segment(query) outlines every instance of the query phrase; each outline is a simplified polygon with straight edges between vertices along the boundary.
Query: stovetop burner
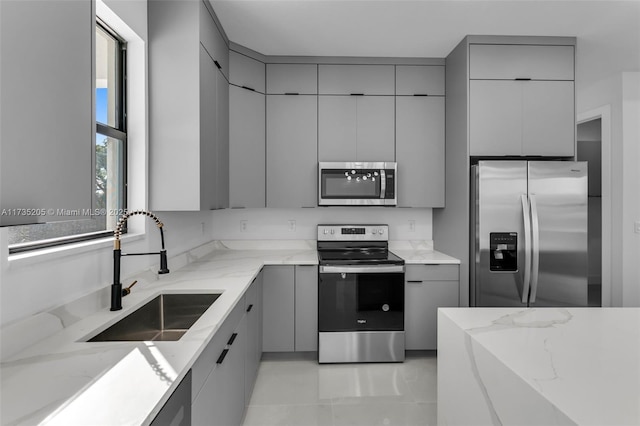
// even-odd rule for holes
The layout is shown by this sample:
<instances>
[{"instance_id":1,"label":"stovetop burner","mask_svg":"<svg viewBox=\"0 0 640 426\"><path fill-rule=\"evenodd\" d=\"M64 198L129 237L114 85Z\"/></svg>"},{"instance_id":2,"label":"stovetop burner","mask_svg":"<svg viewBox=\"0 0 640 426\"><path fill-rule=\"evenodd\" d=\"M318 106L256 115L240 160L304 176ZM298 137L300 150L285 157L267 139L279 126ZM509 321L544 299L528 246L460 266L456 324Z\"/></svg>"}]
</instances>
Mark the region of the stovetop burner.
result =
<instances>
[{"instance_id":1,"label":"stovetop burner","mask_svg":"<svg viewBox=\"0 0 640 426\"><path fill-rule=\"evenodd\" d=\"M320 265L368 265L372 264L403 265L405 261L388 250L388 225L318 225L318 241L317 246Z\"/></svg>"}]
</instances>

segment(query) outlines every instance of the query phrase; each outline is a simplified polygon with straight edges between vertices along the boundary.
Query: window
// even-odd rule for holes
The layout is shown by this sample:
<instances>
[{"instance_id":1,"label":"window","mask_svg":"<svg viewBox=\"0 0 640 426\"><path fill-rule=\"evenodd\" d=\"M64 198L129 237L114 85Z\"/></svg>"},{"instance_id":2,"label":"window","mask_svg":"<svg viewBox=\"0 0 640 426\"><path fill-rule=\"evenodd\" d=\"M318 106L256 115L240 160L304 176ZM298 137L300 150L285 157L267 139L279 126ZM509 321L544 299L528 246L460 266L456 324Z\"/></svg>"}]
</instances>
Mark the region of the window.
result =
<instances>
[{"instance_id":1,"label":"window","mask_svg":"<svg viewBox=\"0 0 640 426\"><path fill-rule=\"evenodd\" d=\"M94 181L95 188L92 208L88 210L78 211L76 220L22 225L9 227L9 252L14 253L91 239L111 236L119 218L126 208L126 182L127 144L125 99L126 69L126 43L105 25L98 21L95 30L95 115L96 122L94 160Z\"/></svg>"}]
</instances>

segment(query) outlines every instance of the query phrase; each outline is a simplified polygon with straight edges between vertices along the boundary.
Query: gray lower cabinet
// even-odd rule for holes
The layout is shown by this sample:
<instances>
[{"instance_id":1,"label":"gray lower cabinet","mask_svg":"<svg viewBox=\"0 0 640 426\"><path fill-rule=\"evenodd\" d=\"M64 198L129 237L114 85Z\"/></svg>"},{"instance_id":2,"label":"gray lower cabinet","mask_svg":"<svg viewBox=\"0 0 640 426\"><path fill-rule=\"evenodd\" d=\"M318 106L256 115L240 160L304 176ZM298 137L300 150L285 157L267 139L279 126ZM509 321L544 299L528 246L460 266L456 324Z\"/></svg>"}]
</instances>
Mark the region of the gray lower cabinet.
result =
<instances>
[{"instance_id":1,"label":"gray lower cabinet","mask_svg":"<svg viewBox=\"0 0 640 426\"><path fill-rule=\"evenodd\" d=\"M437 311L439 307L458 307L459 279L459 265L407 265L405 275L405 342L407 350L437 350Z\"/></svg>"},{"instance_id":2,"label":"gray lower cabinet","mask_svg":"<svg viewBox=\"0 0 640 426\"><path fill-rule=\"evenodd\" d=\"M318 267L315 265L295 265L295 351L318 351Z\"/></svg>"},{"instance_id":3,"label":"gray lower cabinet","mask_svg":"<svg viewBox=\"0 0 640 426\"><path fill-rule=\"evenodd\" d=\"M235 208L250 208L265 207L265 101L264 94L231 85L229 97L230 120L229 124L230 140L229 163L229 189L230 207Z\"/></svg>"},{"instance_id":4,"label":"gray lower cabinet","mask_svg":"<svg viewBox=\"0 0 640 426\"><path fill-rule=\"evenodd\" d=\"M191 404L192 372L190 369L159 412L150 424L152 426L192 426L191 409Z\"/></svg>"},{"instance_id":5,"label":"gray lower cabinet","mask_svg":"<svg viewBox=\"0 0 640 426\"><path fill-rule=\"evenodd\" d=\"M261 340L262 332L262 272L260 272L251 285L245 294L245 312L247 326L246 335L245 380L244 393L245 391L245 407L249 403L255 382L259 366L262 353L262 344Z\"/></svg>"},{"instance_id":6,"label":"gray lower cabinet","mask_svg":"<svg viewBox=\"0 0 640 426\"><path fill-rule=\"evenodd\" d=\"M445 199L445 131L445 98L441 96L396 96L396 160L398 164L398 207L444 207Z\"/></svg>"},{"instance_id":7,"label":"gray lower cabinet","mask_svg":"<svg viewBox=\"0 0 640 426\"><path fill-rule=\"evenodd\" d=\"M318 161L395 161L395 101L394 96L319 96L318 103Z\"/></svg>"},{"instance_id":8,"label":"gray lower cabinet","mask_svg":"<svg viewBox=\"0 0 640 426\"><path fill-rule=\"evenodd\" d=\"M192 367L192 425L197 426L225 426L240 425L245 407L245 383L244 376L247 339L247 318L245 314L245 302L243 298L236 306L227 318L212 340Z\"/></svg>"},{"instance_id":9,"label":"gray lower cabinet","mask_svg":"<svg viewBox=\"0 0 640 426\"><path fill-rule=\"evenodd\" d=\"M317 95L267 95L266 130L267 159L266 164L266 199L267 207L283 208L316 207L317 201Z\"/></svg>"},{"instance_id":10,"label":"gray lower cabinet","mask_svg":"<svg viewBox=\"0 0 640 426\"><path fill-rule=\"evenodd\" d=\"M295 281L294 266L286 265L270 265L263 268L263 352L293 352L295 347Z\"/></svg>"}]
</instances>

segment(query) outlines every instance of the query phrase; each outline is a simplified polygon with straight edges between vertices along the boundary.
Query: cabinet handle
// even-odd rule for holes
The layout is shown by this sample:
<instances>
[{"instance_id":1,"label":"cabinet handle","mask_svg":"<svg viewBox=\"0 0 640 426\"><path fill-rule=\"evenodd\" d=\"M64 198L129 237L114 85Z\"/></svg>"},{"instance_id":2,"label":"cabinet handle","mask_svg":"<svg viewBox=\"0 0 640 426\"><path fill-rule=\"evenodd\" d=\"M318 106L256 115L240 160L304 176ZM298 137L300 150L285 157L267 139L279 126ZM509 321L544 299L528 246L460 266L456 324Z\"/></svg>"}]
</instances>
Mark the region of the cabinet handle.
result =
<instances>
[{"instance_id":1,"label":"cabinet handle","mask_svg":"<svg viewBox=\"0 0 640 426\"><path fill-rule=\"evenodd\" d=\"M242 86L241 87L247 90L255 92L256 90L250 87L244 85Z\"/></svg>"},{"instance_id":2,"label":"cabinet handle","mask_svg":"<svg viewBox=\"0 0 640 426\"><path fill-rule=\"evenodd\" d=\"M219 357L216 362L216 364L222 364L225 358L229 351L229 349L224 349Z\"/></svg>"},{"instance_id":3,"label":"cabinet handle","mask_svg":"<svg viewBox=\"0 0 640 426\"><path fill-rule=\"evenodd\" d=\"M352 93L349 95L354 96L364 96L364 93Z\"/></svg>"},{"instance_id":4,"label":"cabinet handle","mask_svg":"<svg viewBox=\"0 0 640 426\"><path fill-rule=\"evenodd\" d=\"M423 283L423 281L421 280L407 280L407 283Z\"/></svg>"},{"instance_id":5,"label":"cabinet handle","mask_svg":"<svg viewBox=\"0 0 640 426\"><path fill-rule=\"evenodd\" d=\"M288 95L299 95L299 93L297 92L286 92L283 94Z\"/></svg>"},{"instance_id":6,"label":"cabinet handle","mask_svg":"<svg viewBox=\"0 0 640 426\"><path fill-rule=\"evenodd\" d=\"M231 345L232 345L236 338L238 334L239 333L233 333L230 338L227 344L230 346Z\"/></svg>"},{"instance_id":7,"label":"cabinet handle","mask_svg":"<svg viewBox=\"0 0 640 426\"><path fill-rule=\"evenodd\" d=\"M253 306L253 304L250 304L246 310L246 312L250 312L252 310Z\"/></svg>"},{"instance_id":8,"label":"cabinet handle","mask_svg":"<svg viewBox=\"0 0 640 426\"><path fill-rule=\"evenodd\" d=\"M526 78L522 77L524 78L515 78L516 81L531 81L531 78Z\"/></svg>"},{"instance_id":9,"label":"cabinet handle","mask_svg":"<svg viewBox=\"0 0 640 426\"><path fill-rule=\"evenodd\" d=\"M419 97L425 97L429 95L427 94L415 94L412 96Z\"/></svg>"},{"instance_id":10,"label":"cabinet handle","mask_svg":"<svg viewBox=\"0 0 640 426\"><path fill-rule=\"evenodd\" d=\"M217 68L221 70L222 68L220 64L217 60L214 59L214 64L215 64Z\"/></svg>"}]
</instances>

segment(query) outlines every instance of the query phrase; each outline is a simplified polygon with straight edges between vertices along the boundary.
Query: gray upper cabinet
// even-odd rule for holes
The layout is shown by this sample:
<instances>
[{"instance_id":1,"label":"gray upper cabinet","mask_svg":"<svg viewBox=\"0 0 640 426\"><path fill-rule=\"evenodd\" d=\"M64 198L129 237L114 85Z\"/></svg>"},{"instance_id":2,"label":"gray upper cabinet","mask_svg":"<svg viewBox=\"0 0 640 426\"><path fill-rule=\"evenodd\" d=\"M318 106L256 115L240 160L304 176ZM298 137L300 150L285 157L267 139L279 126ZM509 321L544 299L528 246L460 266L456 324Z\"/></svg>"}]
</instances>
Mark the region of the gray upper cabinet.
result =
<instances>
[{"instance_id":1,"label":"gray upper cabinet","mask_svg":"<svg viewBox=\"0 0 640 426\"><path fill-rule=\"evenodd\" d=\"M318 161L395 161L395 99L391 96L319 96L318 105Z\"/></svg>"},{"instance_id":2,"label":"gray upper cabinet","mask_svg":"<svg viewBox=\"0 0 640 426\"><path fill-rule=\"evenodd\" d=\"M573 156L575 151L575 123L574 46L564 45L470 44L469 49L469 148L471 156Z\"/></svg>"},{"instance_id":3,"label":"gray upper cabinet","mask_svg":"<svg viewBox=\"0 0 640 426\"><path fill-rule=\"evenodd\" d=\"M265 96L258 92L231 85L229 104L230 113L229 188L230 208L248 208L265 207Z\"/></svg>"},{"instance_id":4,"label":"gray upper cabinet","mask_svg":"<svg viewBox=\"0 0 640 426\"><path fill-rule=\"evenodd\" d=\"M396 95L407 96L419 95L438 96L444 96L445 92L445 66L435 66L407 65L403 66L399 65L396 68Z\"/></svg>"},{"instance_id":5,"label":"gray upper cabinet","mask_svg":"<svg viewBox=\"0 0 640 426\"><path fill-rule=\"evenodd\" d=\"M315 64L266 64L266 86L267 94L317 94L317 70L318 66Z\"/></svg>"},{"instance_id":6,"label":"gray upper cabinet","mask_svg":"<svg viewBox=\"0 0 640 426\"><path fill-rule=\"evenodd\" d=\"M2 44L0 110L0 134L2 154L0 158L0 208L13 209L60 207L70 210L91 208L94 190L91 161L92 153L91 140L95 140L95 127L92 123L92 66L93 36L95 29L95 2L72 2L61 0L51 0L44 2L18 1L3 1L0 6L1 12L0 37ZM1 215L0 225L32 223L37 218L27 215L17 216ZM47 214L41 221L80 219Z\"/></svg>"},{"instance_id":7,"label":"gray upper cabinet","mask_svg":"<svg viewBox=\"0 0 640 426\"><path fill-rule=\"evenodd\" d=\"M267 207L287 208L292 207L316 207L317 200L317 95L267 95L267 109L266 136L267 152L266 171L267 189L266 197Z\"/></svg>"},{"instance_id":8,"label":"gray upper cabinet","mask_svg":"<svg viewBox=\"0 0 640 426\"><path fill-rule=\"evenodd\" d=\"M525 81L503 80L470 80L469 134L470 155L487 156L520 155L569 156L574 155L575 135L574 81Z\"/></svg>"},{"instance_id":9,"label":"gray upper cabinet","mask_svg":"<svg viewBox=\"0 0 640 426\"><path fill-rule=\"evenodd\" d=\"M473 44L469 47L470 65L469 71L471 79L493 79L510 80L524 78L535 80L574 80L574 46L540 45Z\"/></svg>"},{"instance_id":10,"label":"gray upper cabinet","mask_svg":"<svg viewBox=\"0 0 640 426\"><path fill-rule=\"evenodd\" d=\"M234 85L261 93L265 93L265 64L247 56L230 50L230 83Z\"/></svg>"},{"instance_id":11,"label":"gray upper cabinet","mask_svg":"<svg viewBox=\"0 0 640 426\"><path fill-rule=\"evenodd\" d=\"M318 82L319 94L324 95L349 95L353 94L376 95L395 95L395 70L393 65L318 65Z\"/></svg>"},{"instance_id":12,"label":"gray upper cabinet","mask_svg":"<svg viewBox=\"0 0 640 426\"><path fill-rule=\"evenodd\" d=\"M220 166L226 162L228 123L228 105L225 86L228 82L214 60L201 37L208 31L200 26L214 24L209 11L201 2L187 2L176 0L149 1L148 10L149 45L150 161L150 208L154 210L206 210L226 207L225 188L228 184L228 177Z\"/></svg>"},{"instance_id":13,"label":"gray upper cabinet","mask_svg":"<svg viewBox=\"0 0 640 426\"><path fill-rule=\"evenodd\" d=\"M216 66L228 80L229 76L229 50L226 42L220 30L215 23L211 11L204 2L199 2L201 11L199 15L200 29L200 39L202 44L212 58Z\"/></svg>"},{"instance_id":14,"label":"gray upper cabinet","mask_svg":"<svg viewBox=\"0 0 640 426\"><path fill-rule=\"evenodd\" d=\"M444 166L445 158L445 106L444 97L433 97L397 96L396 101L396 160L398 164L398 207L444 207L445 197L445 170Z\"/></svg>"}]
</instances>

